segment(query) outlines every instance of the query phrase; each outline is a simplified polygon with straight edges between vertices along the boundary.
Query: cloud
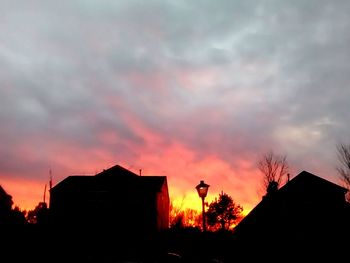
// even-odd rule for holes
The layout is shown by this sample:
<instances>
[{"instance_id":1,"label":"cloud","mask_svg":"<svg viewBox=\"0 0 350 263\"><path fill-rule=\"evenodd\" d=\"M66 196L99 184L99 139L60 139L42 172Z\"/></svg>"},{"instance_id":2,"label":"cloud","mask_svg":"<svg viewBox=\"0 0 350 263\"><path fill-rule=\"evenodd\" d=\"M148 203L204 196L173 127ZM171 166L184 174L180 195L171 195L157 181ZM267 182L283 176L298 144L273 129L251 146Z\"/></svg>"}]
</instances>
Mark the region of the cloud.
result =
<instances>
[{"instance_id":1,"label":"cloud","mask_svg":"<svg viewBox=\"0 0 350 263\"><path fill-rule=\"evenodd\" d=\"M213 192L225 190L251 208L255 200L260 177L255 165L259 156L270 149L287 155L294 173L307 169L336 182L335 159L335 143L348 140L349 119L348 106L350 76L348 63L350 56L348 47L350 26L347 13L349 3L345 1L199 1L92 1L75 1L16 3L1 0L0 25L0 172L2 180L26 180L38 184L46 182L49 167L54 169L57 181L71 174L91 174L118 163L137 170L141 167L147 172L168 175L174 197L188 196L201 176L212 185Z\"/></svg>"}]
</instances>

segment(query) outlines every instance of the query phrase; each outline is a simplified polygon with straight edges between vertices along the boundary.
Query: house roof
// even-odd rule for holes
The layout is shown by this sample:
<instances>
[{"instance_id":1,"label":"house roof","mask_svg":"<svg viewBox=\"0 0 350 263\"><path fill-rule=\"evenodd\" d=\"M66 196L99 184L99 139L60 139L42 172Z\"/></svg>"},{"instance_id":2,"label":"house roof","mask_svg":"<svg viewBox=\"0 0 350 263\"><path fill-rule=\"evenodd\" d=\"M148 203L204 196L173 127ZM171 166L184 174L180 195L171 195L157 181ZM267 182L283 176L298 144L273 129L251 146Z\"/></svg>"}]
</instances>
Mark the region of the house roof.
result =
<instances>
[{"instance_id":1,"label":"house roof","mask_svg":"<svg viewBox=\"0 0 350 263\"><path fill-rule=\"evenodd\" d=\"M236 227L237 232L248 225L253 225L263 218L261 217L269 216L271 212L274 212L277 207L276 205L281 199L285 198L302 200L306 196L311 196L318 192L318 197L328 198L328 193L335 193L340 196L344 194L344 202L345 200L345 194L348 190L345 188L327 180L306 171L303 171L296 176L275 192L268 196L263 197L263 199L251 210L249 214L244 217L240 223Z\"/></svg>"},{"instance_id":2,"label":"house roof","mask_svg":"<svg viewBox=\"0 0 350 263\"><path fill-rule=\"evenodd\" d=\"M78 175L73 175L67 177L54 186L52 188L50 191L55 192L53 191L59 190L65 188L70 188L83 187L87 185L92 181L93 181L93 177L92 176Z\"/></svg>"},{"instance_id":3,"label":"house roof","mask_svg":"<svg viewBox=\"0 0 350 263\"><path fill-rule=\"evenodd\" d=\"M306 171L303 171L293 178L287 183L278 190L281 192L286 191L296 185L302 185L306 188L309 187L311 188L317 186L315 185L322 186L332 188L336 191L337 191L341 192L345 194L348 190L345 188L339 185L320 177L316 175Z\"/></svg>"},{"instance_id":4,"label":"house roof","mask_svg":"<svg viewBox=\"0 0 350 263\"><path fill-rule=\"evenodd\" d=\"M131 186L135 189L146 191L150 191L155 192L159 191L164 183L166 183L166 176L141 176L134 173L119 165L116 165L99 173L93 176L91 175L72 175L67 177L56 185L50 190L53 192L63 190L80 190L88 188L93 188L100 187L104 188L109 187L115 187L115 185L121 186L120 191L122 192L126 190L122 186Z\"/></svg>"},{"instance_id":5,"label":"house roof","mask_svg":"<svg viewBox=\"0 0 350 263\"><path fill-rule=\"evenodd\" d=\"M97 176L116 176L114 175L123 176L140 176L135 173L119 165L116 165L112 167L104 170L96 175Z\"/></svg>"}]
</instances>

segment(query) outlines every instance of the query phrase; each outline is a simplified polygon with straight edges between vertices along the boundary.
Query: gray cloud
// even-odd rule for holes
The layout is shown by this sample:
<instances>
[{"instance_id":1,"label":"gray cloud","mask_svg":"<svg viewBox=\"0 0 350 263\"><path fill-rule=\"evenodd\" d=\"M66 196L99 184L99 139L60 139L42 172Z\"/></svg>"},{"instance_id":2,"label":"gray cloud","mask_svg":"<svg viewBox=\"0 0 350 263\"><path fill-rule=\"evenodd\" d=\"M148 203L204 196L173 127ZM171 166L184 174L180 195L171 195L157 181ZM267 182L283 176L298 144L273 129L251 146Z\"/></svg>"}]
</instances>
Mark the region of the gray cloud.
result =
<instances>
[{"instance_id":1,"label":"gray cloud","mask_svg":"<svg viewBox=\"0 0 350 263\"><path fill-rule=\"evenodd\" d=\"M350 75L349 61L350 23L348 17L349 1L108 1L33 1L29 4L10 1L0 1L0 119L1 125L0 136L0 172L35 178L35 173L29 174L19 169L17 161L37 172L48 163L55 162L54 151L58 149L57 144L68 144L84 151L103 149L108 156L130 160L141 156L144 149L153 149L151 143L163 148L176 140L195 152L199 160L206 154L214 155L236 167L240 164L233 156L255 159L263 152L271 149L288 155L296 171L310 169L336 180L333 149L337 141L348 141L349 120L348 106ZM42 149L37 161L29 161L26 155L19 154L24 144L30 153ZM85 158L104 158L94 153ZM67 165L62 171L70 171ZM69 156L70 152L59 149ZM60 161L56 166L64 166Z\"/></svg>"}]
</instances>

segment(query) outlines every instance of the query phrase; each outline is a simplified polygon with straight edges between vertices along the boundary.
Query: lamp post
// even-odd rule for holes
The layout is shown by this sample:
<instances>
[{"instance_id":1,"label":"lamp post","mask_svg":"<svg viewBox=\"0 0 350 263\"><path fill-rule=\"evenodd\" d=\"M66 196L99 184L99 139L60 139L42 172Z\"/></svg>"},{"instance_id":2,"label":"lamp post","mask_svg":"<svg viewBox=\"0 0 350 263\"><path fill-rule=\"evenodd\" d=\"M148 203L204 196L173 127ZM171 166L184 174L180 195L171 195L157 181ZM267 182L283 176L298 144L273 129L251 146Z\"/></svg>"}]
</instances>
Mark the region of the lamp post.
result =
<instances>
[{"instance_id":1,"label":"lamp post","mask_svg":"<svg viewBox=\"0 0 350 263\"><path fill-rule=\"evenodd\" d=\"M204 183L204 181L202 180L199 182L201 183L196 186L196 189L200 198L202 199L202 214L203 228L203 232L206 231L205 211L205 204L204 200L207 195L208 190L209 186L208 184Z\"/></svg>"}]
</instances>

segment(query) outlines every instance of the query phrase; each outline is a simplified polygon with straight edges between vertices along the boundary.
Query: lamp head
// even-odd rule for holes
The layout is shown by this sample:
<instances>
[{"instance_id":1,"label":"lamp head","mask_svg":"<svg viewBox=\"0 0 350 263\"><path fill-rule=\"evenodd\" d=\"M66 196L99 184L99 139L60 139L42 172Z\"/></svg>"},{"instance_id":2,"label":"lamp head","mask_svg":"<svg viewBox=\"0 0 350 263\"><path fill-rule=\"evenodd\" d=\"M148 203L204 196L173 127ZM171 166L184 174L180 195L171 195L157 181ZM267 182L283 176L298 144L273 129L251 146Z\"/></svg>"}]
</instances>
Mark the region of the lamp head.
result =
<instances>
[{"instance_id":1,"label":"lamp head","mask_svg":"<svg viewBox=\"0 0 350 263\"><path fill-rule=\"evenodd\" d=\"M207 196L209 185L203 182L205 181L201 180L200 182L201 183L197 185L196 188L196 189L198 193L199 197L204 198Z\"/></svg>"}]
</instances>

